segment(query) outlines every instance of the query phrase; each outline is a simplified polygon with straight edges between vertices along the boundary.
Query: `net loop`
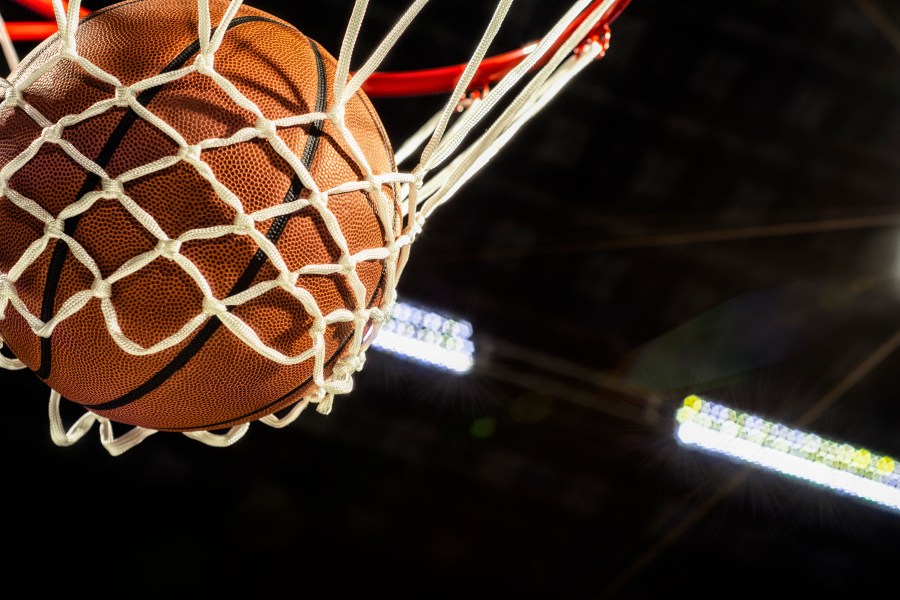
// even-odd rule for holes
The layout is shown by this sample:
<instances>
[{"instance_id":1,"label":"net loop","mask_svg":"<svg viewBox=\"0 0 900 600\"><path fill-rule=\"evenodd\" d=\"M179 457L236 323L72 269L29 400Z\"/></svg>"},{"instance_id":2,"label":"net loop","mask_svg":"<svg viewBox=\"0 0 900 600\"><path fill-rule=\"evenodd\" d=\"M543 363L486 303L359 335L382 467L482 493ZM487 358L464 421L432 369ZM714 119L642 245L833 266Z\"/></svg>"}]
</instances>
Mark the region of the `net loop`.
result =
<instances>
[{"instance_id":1,"label":"net loop","mask_svg":"<svg viewBox=\"0 0 900 600\"><path fill-rule=\"evenodd\" d=\"M233 427L223 433L215 433L206 431L192 432L186 432L184 435L209 446L221 448L229 447L244 437L249 430L249 424L244 424Z\"/></svg>"},{"instance_id":2,"label":"net loop","mask_svg":"<svg viewBox=\"0 0 900 600\"><path fill-rule=\"evenodd\" d=\"M0 353L0 368L8 370L23 370L27 368L25 364L17 359L8 357ZM0 337L0 350L4 349L4 341L2 337ZM2 315L2 303L0 303L0 315Z\"/></svg>"}]
</instances>

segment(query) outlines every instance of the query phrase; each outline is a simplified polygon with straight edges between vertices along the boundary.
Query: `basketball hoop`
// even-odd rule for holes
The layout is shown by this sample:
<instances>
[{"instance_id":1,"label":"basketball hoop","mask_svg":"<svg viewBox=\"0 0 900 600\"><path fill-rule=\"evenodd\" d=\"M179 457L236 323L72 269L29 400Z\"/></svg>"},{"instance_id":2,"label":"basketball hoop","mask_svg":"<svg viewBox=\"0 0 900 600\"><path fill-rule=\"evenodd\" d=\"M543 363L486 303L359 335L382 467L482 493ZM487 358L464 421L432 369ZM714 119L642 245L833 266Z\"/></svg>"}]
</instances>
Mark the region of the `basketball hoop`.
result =
<instances>
[{"instance_id":1,"label":"basketball hoop","mask_svg":"<svg viewBox=\"0 0 900 600\"><path fill-rule=\"evenodd\" d=\"M334 399L353 390L353 375L363 367L366 352L395 307L396 289L413 243L434 211L453 197L516 133L609 46L609 26L630 0L577 0L541 38L499 55L487 56L513 0L499 0L467 63L417 71L382 72L380 66L429 1L414 0L367 59L359 62L353 52L363 24L368 1L356 0L333 65L318 58L334 75L321 105L307 103L308 111L271 117L249 93L223 74L227 46L235 24L254 21L276 22L238 0L183 0L197 31L190 60L133 81L100 65L85 46L91 27L109 26L112 8L92 13L75 0L65 6L61 0L16 0L39 16L53 21L0 23L0 44L13 73L1 81L0 117L17 124L15 152L0 157L0 235L7 235L17 253L0 252L0 349L5 342L18 358L0 355L0 368L25 369L26 365L53 384L49 406L51 438L60 447L76 443L97 424L102 444L115 457L159 431L176 431L210 446L230 446L245 434L254 421L279 429L291 423L310 405L327 415ZM158 408L145 412L129 403L139 396L132 390L97 399L83 393L84 387L104 393L104 381L85 386L74 383L75 374L94 373L73 367L69 374L51 373L43 353L61 336L69 340L89 322L114 356L125 364L195 348L211 324L235 352L253 352L254 360L265 361L274 373L300 373L295 369L309 368L309 384L265 405L250 409L224 408L216 421L215 401L179 409L185 414L170 421ZM135 337L133 319L119 304L117 286L136 281L149 285L151 265L166 264L197 294L202 308L168 330L168 336ZM226 206L230 222L206 226L186 227L176 235L136 196L135 187L176 167L199 175L213 192L210 197ZM205 76L211 96L227 98L252 120L227 133L195 139L147 107L152 96L188 77ZM204 156L253 144L279 156L289 176L300 184L289 202L253 207L231 188L226 170L217 170ZM123 111L175 149L114 173L103 157L65 134ZM390 161L371 143L378 117L364 117L367 98L446 94L442 108L394 151ZM252 274L244 287L216 293L217 277L183 249L200 242L249 239L272 277L255 279ZM73 225L104 203L155 244L112 267L99 267L104 258L87 250L93 242ZM51 209L38 192L23 193L18 181L36 177L34 162L52 151L93 181L65 206ZM68 64L110 90L110 94L52 117L32 88ZM321 256L300 265L294 264L300 251L261 230L262 223L295 219L302 210L314 216L323 237ZM268 294L282 294L278 310L305 321L304 346L278 344L255 324L249 307ZM320 166L285 142L288 129L307 147L327 128L330 142L350 166L325 178ZM67 299L49 284L52 267L46 267L46 282L37 294L32 279L52 250L63 256L58 270L80 270L85 283L73 286ZM336 198L350 197L372 207L367 215L374 232L363 243L346 229L349 217L336 208ZM165 369L138 386L147 399L174 378L171 364L181 366L194 358L176 359ZM64 424L60 412L62 401L74 393L86 412L73 425ZM339 306L309 282L338 277L344 289ZM155 3L181 4L182 0L142 0L114 14L145 18ZM19 62L13 43L46 40L16 69ZM114 435L113 424L131 428L124 434ZM66 360L91 362L89 352ZM191 422L196 411L211 415Z\"/></svg>"}]
</instances>

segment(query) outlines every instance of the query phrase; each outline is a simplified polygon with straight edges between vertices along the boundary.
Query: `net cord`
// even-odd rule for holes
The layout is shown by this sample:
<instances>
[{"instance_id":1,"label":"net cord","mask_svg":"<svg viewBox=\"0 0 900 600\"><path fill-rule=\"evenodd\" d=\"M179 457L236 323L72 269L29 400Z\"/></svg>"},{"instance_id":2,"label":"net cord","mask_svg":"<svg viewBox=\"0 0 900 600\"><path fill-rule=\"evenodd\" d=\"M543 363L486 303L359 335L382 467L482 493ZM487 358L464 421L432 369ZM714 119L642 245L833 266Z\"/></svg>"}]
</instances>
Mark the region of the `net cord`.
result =
<instances>
[{"instance_id":1,"label":"net cord","mask_svg":"<svg viewBox=\"0 0 900 600\"><path fill-rule=\"evenodd\" d=\"M17 67L19 60L18 54L15 48L8 30L6 23L1 14L0 15L0 48L1 48L6 62L10 70L13 70Z\"/></svg>"},{"instance_id":2,"label":"net cord","mask_svg":"<svg viewBox=\"0 0 900 600\"><path fill-rule=\"evenodd\" d=\"M596 8L574 33L557 51L544 67L539 70L483 135L466 149L450 166L429 182L423 190L424 202L421 210L422 218L427 219L438 206L446 202L502 148L506 145L517 131L543 108L579 73L602 53L602 47L596 43L590 44L585 52L573 56L574 50L612 7L614 0L608 0ZM494 89L473 112L483 115L493 107L489 103L498 97L499 89ZM527 72L529 60L537 61L543 56L542 44L516 68ZM461 128L455 136L460 138L468 132ZM521 79L522 75L514 71L508 75ZM459 142L454 140L448 143L455 147ZM555 29L564 28L564 23L559 23ZM508 80L504 78L499 88Z\"/></svg>"},{"instance_id":3,"label":"net cord","mask_svg":"<svg viewBox=\"0 0 900 600\"><path fill-rule=\"evenodd\" d=\"M465 145L470 136L544 57L568 27L590 4L590 0L578 0L538 43L534 51L482 97L464 100L465 92L507 16L513 0L500 0L456 87L441 110L398 150L398 163L419 159L414 169L376 174L344 119L344 108L378 67L430 0L415 0L394 25L356 73L350 75L353 54L369 1L355 1L338 57L333 96L325 111L271 120L230 81L215 70L215 57L229 24L244 2L232 0L214 30L208 0L198 0L198 36L200 48L192 64L128 85L77 54L76 34L79 24L80 0L74 0L65 7L61 0L51 0L59 32L59 52L26 75L0 79L3 95L0 110L15 108L27 114L42 130L38 137L0 170L0 196L43 224L44 234L31 243L7 273L0 273L0 320L11 309L20 315L37 336L44 337L96 299L111 337L125 353L140 356L161 352L184 342L211 318L217 318L237 338L270 361L289 366L312 360L315 391L279 416L267 415L258 422L280 429L295 421L312 403L321 414L330 412L334 398L353 390L353 374L363 368L366 351L396 302L396 286L408 260L412 243L434 210L445 202L600 52L596 45L575 56L573 52L616 1L602 2L507 105L482 135ZM112 296L115 283L133 275L157 260L171 260L189 276L203 295L202 311L167 338L145 347L123 332ZM175 81L195 72L208 77L237 105L257 119L255 125L242 128L226 138L210 138L192 145L178 131L136 100L140 92ZM129 183L178 164L191 165L224 204L235 210L234 223L188 231L171 240L156 220L125 192ZM178 147L178 152L113 177L63 137L65 129L115 108L128 108L170 138ZM255 140L264 139L295 173L309 193L307 197L251 213L245 211L241 199L217 179L202 152ZM158 241L154 249L134 257L105 279L87 249L65 232L64 221L85 213L99 200L115 200ZM183 244L228 235L248 236L263 252L279 274L230 297L217 299L200 269L180 251ZM12 177L48 144L54 144L82 168L100 178L100 189L86 193L53 217L35 200L24 196L8 185ZM72 294L46 323L32 313L17 292L16 283L54 240L66 244L70 253L93 277L92 287ZM307 124L328 119L364 174L358 181L346 181L330 189L320 189L308 169L277 134L279 129ZM230 310L278 288L287 291L312 319L309 349L291 357L264 343L256 331ZM21 92L60 63L68 60L115 90L115 95L53 123L26 101ZM313 264L291 271L276 246L257 230L256 223L309 208L316 210L341 255L335 264ZM337 218L328 207L329 196L362 190L372 195L385 237L384 245L351 253ZM75 443L97 424L102 445L117 456L157 432L137 426L117 437L109 420L88 411L67 429L60 414L61 395L51 391L49 407L52 440L61 447ZM345 276L353 295L354 305L323 314L311 292L296 285L300 276L333 276ZM324 335L329 325L352 322L354 331L347 354L326 378ZM385 308L366 307L366 289L356 270L358 263L381 260L385 268ZM222 433L188 432L183 435L211 446L229 446L245 435L250 424L242 424ZM399 235L393 233L394 203L383 187L394 188L405 221ZM4 27L0 42L12 70L18 61ZM24 369L22 362L0 355L0 368Z\"/></svg>"}]
</instances>

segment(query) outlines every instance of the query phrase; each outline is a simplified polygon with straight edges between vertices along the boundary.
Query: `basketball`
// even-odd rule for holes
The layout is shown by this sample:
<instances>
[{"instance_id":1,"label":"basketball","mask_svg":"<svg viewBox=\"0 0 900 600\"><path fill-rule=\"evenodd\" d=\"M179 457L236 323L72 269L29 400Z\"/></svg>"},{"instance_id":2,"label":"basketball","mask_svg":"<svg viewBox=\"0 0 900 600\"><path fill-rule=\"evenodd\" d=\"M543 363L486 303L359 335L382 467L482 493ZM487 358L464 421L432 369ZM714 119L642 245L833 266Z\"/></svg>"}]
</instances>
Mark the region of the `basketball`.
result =
<instances>
[{"instance_id":1,"label":"basketball","mask_svg":"<svg viewBox=\"0 0 900 600\"><path fill-rule=\"evenodd\" d=\"M131 0L94 12L82 20L76 33L77 55L98 68L97 73L59 54L61 40L56 34L27 55L9 80L28 83L0 114L0 168L21 157L0 198L0 273L18 272L14 291L22 307L45 323L62 314L49 336L41 336L13 302L0 317L0 334L16 357L62 396L111 421L163 431L217 430L252 421L287 408L317 390L316 365L327 378L351 346L358 329L352 318L323 321L322 317L384 306L389 257L367 249L384 249L401 229L395 189L389 184L366 185L368 175L395 171L390 143L374 107L360 90L345 103L341 127L325 116L333 103L336 60L325 49L280 18L243 5L228 23L212 63L199 64L198 9L195 0ZM236 317L248 336L285 357L311 356L291 365L263 355L222 322ZM213 33L229 5L225 0L209 1ZM305 168L319 192L315 197L301 174ZM125 351L116 335L138 348L154 352ZM391 210L379 210L379 198L389 198ZM298 291L284 289L286 271ZM20 258L31 251L35 258L23 266Z\"/></svg>"}]
</instances>

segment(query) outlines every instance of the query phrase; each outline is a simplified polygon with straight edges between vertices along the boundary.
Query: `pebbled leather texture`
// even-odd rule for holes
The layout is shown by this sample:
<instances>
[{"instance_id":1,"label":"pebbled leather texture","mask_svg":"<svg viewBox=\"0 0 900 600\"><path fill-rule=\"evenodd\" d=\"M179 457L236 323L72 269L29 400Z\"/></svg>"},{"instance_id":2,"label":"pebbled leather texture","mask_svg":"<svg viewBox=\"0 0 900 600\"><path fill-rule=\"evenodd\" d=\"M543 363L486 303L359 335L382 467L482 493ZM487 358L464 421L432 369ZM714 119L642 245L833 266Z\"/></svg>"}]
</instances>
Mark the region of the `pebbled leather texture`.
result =
<instances>
[{"instance_id":1,"label":"pebbled leather texture","mask_svg":"<svg viewBox=\"0 0 900 600\"><path fill-rule=\"evenodd\" d=\"M123 352L109 335L96 298L78 313L60 324L51 337L46 382L65 397L116 422L168 431L211 430L245 423L286 408L313 391L313 360L287 367L264 358L221 325L201 341L199 330L177 347L142 358ZM214 67L271 120L311 112L319 101L331 102L336 59L287 23L252 7L242 6L216 55ZM77 36L79 54L128 85L158 74L197 41L197 3L192 0L138 0L117 4L92 15L80 25ZM112 286L112 299L123 334L146 348L172 335L203 310L201 293L195 282L175 263L163 257ZM124 193L151 215L171 239L191 229L233 224L235 215L194 167L183 162L124 184ZM126 108L116 108L65 129L62 137L114 177L140 166L178 153L178 145L167 135ZM196 72L154 90L145 107L170 125L190 144L230 135L257 122L256 116L235 104L209 77ZM215 177L240 199L247 214L284 202L293 188L301 197L309 193L296 185L293 170L265 139L257 139L201 152ZM72 233L107 277L127 261L154 248L158 241L116 199L100 200L76 220ZM55 216L83 193L101 185L55 144L44 144L39 153L12 177L8 185ZM263 342L292 357L310 348L310 317L299 302L283 290L273 290L232 310L255 330ZM22 97L52 121L83 111L96 102L114 96L116 90L69 61L61 61L26 89ZM298 157L311 152L309 169L321 191L363 177L334 124L326 120L318 134L308 125L278 129L277 134ZM292 271L308 264L335 263L341 255L318 212L310 206L275 224L274 219L255 223L259 232L275 237L282 256ZM250 237L230 234L218 238L185 242L179 251L200 269L217 299L233 294L259 249ZM91 287L94 276L63 247L52 308L43 306L46 287L53 278L54 241L16 283L17 292L32 313L56 312L71 295ZM329 206L340 224L351 253L384 246L386 237L369 192L358 191L329 197ZM375 109L361 91L346 104L345 120L375 173L394 171L391 147ZM25 249L43 234L44 224L5 199L0 197L0 270L7 273ZM8 163L42 133L20 107L0 111L0 165ZM12 351L35 372L42 368L42 343L16 311L8 308L0 330ZM324 315L340 308L357 308L345 275L303 276L296 284L311 291ZM383 260L357 264L369 307L382 302L384 278ZM353 325L331 325L326 332L326 375L348 344ZM59 38L53 37L27 57L11 80L20 81L55 54ZM275 280L278 270L266 259L249 282ZM210 1L212 24L218 23L228 2ZM318 50L327 82L319 82ZM400 218L397 203L393 236L399 234ZM383 187L391 199L395 190Z\"/></svg>"}]
</instances>

